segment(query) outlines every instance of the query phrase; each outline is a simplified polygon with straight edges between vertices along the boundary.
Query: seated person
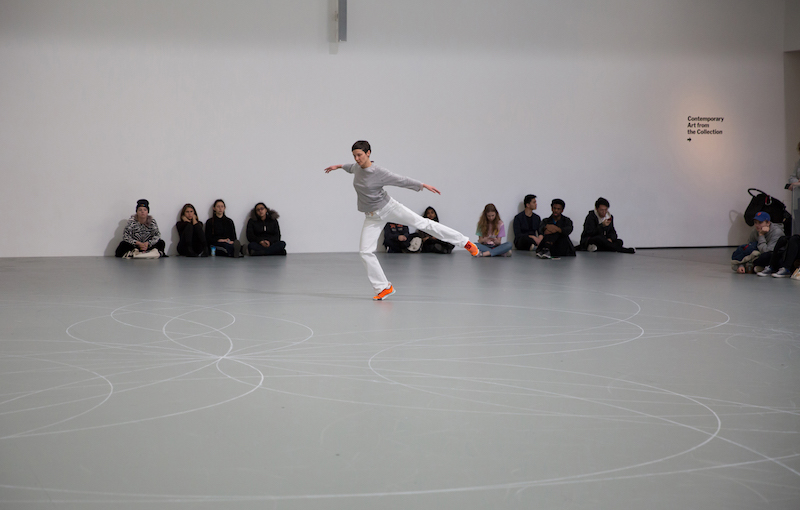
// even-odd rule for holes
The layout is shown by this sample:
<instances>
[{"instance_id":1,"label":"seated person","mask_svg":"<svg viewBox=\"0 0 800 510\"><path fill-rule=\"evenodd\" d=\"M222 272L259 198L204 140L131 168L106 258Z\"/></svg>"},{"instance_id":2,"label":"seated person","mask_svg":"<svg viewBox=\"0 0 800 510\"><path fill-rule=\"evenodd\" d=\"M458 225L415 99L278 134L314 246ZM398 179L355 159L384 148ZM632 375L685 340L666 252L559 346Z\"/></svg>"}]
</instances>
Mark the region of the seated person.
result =
<instances>
[{"instance_id":1,"label":"seated person","mask_svg":"<svg viewBox=\"0 0 800 510\"><path fill-rule=\"evenodd\" d=\"M537 249L537 255L539 258L548 259L555 257L570 256L575 256L575 249L569 237L574 228L571 219L562 214L565 207L565 202L561 199L557 198L552 200L551 205L552 214L541 222L541 229L543 238Z\"/></svg>"},{"instance_id":2,"label":"seated person","mask_svg":"<svg viewBox=\"0 0 800 510\"><path fill-rule=\"evenodd\" d=\"M529 194L524 197L524 210L515 216L513 223L514 235L515 233L514 245L518 250L533 251L538 245L542 241L542 237L539 233L541 220L539 216L533 212L537 208L536 195Z\"/></svg>"},{"instance_id":3,"label":"seated person","mask_svg":"<svg viewBox=\"0 0 800 510\"><path fill-rule=\"evenodd\" d=\"M477 228L478 241L476 245L480 253L480 257L495 256L511 256L512 243L508 242L503 243L502 239L506 234L504 225L494 204L491 203L486 205L480 217Z\"/></svg>"},{"instance_id":4,"label":"seated person","mask_svg":"<svg viewBox=\"0 0 800 510\"><path fill-rule=\"evenodd\" d=\"M393 223L387 223L384 227L384 239L383 243L386 248L388 253L406 253L410 251L411 240L408 227L404 225ZM421 242L419 240L416 244L417 251Z\"/></svg>"},{"instance_id":5,"label":"seated person","mask_svg":"<svg viewBox=\"0 0 800 510\"><path fill-rule=\"evenodd\" d=\"M795 234L800 234L800 160L798 160L786 186L786 189L792 193L791 203L788 208L793 215L791 232ZM798 143L797 148L798 152L800 152L800 143Z\"/></svg>"},{"instance_id":6,"label":"seated person","mask_svg":"<svg viewBox=\"0 0 800 510\"><path fill-rule=\"evenodd\" d=\"M123 240L116 249L115 256L121 258L153 258L166 257L165 251L165 242L161 238L159 229L154 218L149 215L149 201L142 199L137 202L135 214L130 217L123 233Z\"/></svg>"},{"instance_id":7,"label":"seated person","mask_svg":"<svg viewBox=\"0 0 800 510\"><path fill-rule=\"evenodd\" d=\"M764 266L768 266L773 251L779 239L784 236L783 224L772 223L769 213L761 211L754 216L754 228L749 237L747 243L738 247L732 254L732 269L741 274L748 272L753 272L755 267L759 267L758 272L762 271Z\"/></svg>"},{"instance_id":8,"label":"seated person","mask_svg":"<svg viewBox=\"0 0 800 510\"><path fill-rule=\"evenodd\" d=\"M585 220L581 237L580 248L589 252L600 251L609 251L627 253L635 253L634 248L624 248L622 240L618 238L613 222L613 217L608 210L609 206L609 202L601 196L595 203L595 210L589 211Z\"/></svg>"},{"instance_id":9,"label":"seated person","mask_svg":"<svg viewBox=\"0 0 800 510\"><path fill-rule=\"evenodd\" d=\"M413 251L415 244L414 239L418 238L421 242L420 252L425 253L450 254L454 248L453 244L440 240L433 236L418 229L411 237L410 249ZM434 208L429 206L427 207L422 216L435 222L439 222L438 215Z\"/></svg>"},{"instance_id":10,"label":"seated person","mask_svg":"<svg viewBox=\"0 0 800 510\"><path fill-rule=\"evenodd\" d=\"M778 278L790 277L795 278L792 272L800 274L800 268L795 272L795 266L800 264L800 257L798 257L800 250L800 235L794 235L790 237L784 236L780 238L776 244L771 256L769 264L762 271L757 273L760 276L772 276Z\"/></svg>"},{"instance_id":11,"label":"seated person","mask_svg":"<svg viewBox=\"0 0 800 510\"><path fill-rule=\"evenodd\" d=\"M208 254L203 227L203 223L199 221L194 206L188 203L183 206L180 215L180 221L175 225L179 234L179 242L177 246L178 254L187 257L203 257L208 256Z\"/></svg>"},{"instance_id":12,"label":"seated person","mask_svg":"<svg viewBox=\"0 0 800 510\"><path fill-rule=\"evenodd\" d=\"M214 203L213 209L214 213L207 221L205 227L205 235L208 246L216 248L216 255L232 257L236 258L241 257L241 245L236 236L236 230L233 221L225 215L226 206L222 199L217 199Z\"/></svg>"},{"instance_id":13,"label":"seated person","mask_svg":"<svg viewBox=\"0 0 800 510\"><path fill-rule=\"evenodd\" d=\"M279 214L275 211L268 208L263 202L259 202L255 206L252 212L252 216L248 221L246 228L246 234L248 242L248 251L251 256L274 255L286 255L285 242L281 241L281 237L280 228L278 222Z\"/></svg>"}]
</instances>

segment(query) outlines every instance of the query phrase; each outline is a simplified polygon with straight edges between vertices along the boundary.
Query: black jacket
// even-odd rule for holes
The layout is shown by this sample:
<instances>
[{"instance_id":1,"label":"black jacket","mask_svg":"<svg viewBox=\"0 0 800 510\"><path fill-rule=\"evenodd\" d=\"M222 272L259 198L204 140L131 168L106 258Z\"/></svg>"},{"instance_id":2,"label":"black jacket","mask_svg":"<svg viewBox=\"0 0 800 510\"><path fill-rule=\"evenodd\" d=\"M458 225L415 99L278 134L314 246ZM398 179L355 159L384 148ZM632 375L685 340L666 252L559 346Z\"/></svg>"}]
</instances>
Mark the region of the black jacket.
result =
<instances>
[{"instance_id":1,"label":"black jacket","mask_svg":"<svg viewBox=\"0 0 800 510\"><path fill-rule=\"evenodd\" d=\"M276 211L270 210L264 222L257 218L253 218L249 219L246 228L246 234L248 242L259 242L266 239L271 245L281 240L281 234L278 221L279 215Z\"/></svg>"},{"instance_id":2,"label":"black jacket","mask_svg":"<svg viewBox=\"0 0 800 510\"><path fill-rule=\"evenodd\" d=\"M207 244L210 245L220 239L229 239L234 242L237 239L235 226L232 220L225 215L221 218L217 218L216 215L212 215L212 217L207 220L205 226L205 232Z\"/></svg>"},{"instance_id":3,"label":"black jacket","mask_svg":"<svg viewBox=\"0 0 800 510\"><path fill-rule=\"evenodd\" d=\"M614 241L618 238L614 225L613 215L609 226L603 226L594 210L593 210L588 213L584 222L580 245L585 249L589 243L588 240L593 237L599 236Z\"/></svg>"}]
</instances>

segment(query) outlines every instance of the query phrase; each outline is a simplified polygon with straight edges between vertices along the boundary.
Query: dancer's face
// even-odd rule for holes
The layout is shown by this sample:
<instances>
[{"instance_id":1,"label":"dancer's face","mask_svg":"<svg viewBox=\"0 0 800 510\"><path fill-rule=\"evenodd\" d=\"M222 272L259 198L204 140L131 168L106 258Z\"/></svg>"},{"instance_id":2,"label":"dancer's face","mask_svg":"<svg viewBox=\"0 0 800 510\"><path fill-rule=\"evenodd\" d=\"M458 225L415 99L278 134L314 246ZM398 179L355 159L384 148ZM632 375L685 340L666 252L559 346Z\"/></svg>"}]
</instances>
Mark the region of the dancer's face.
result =
<instances>
[{"instance_id":1,"label":"dancer's face","mask_svg":"<svg viewBox=\"0 0 800 510\"><path fill-rule=\"evenodd\" d=\"M359 149L357 149L352 152L356 162L360 167L365 168L369 167L371 164L369 157L372 151L367 151L365 152Z\"/></svg>"}]
</instances>

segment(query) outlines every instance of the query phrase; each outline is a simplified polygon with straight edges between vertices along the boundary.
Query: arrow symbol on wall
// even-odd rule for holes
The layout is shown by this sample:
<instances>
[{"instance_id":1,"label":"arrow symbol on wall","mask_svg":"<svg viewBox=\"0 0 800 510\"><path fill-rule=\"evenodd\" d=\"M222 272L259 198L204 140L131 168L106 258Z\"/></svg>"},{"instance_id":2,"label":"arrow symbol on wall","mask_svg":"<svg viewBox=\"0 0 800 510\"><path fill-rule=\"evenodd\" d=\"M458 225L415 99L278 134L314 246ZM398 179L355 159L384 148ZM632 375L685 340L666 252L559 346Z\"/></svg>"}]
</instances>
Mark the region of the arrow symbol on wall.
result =
<instances>
[{"instance_id":1,"label":"arrow symbol on wall","mask_svg":"<svg viewBox=\"0 0 800 510\"><path fill-rule=\"evenodd\" d=\"M690 138L688 138L687 141L692 141L692 139Z\"/></svg>"}]
</instances>

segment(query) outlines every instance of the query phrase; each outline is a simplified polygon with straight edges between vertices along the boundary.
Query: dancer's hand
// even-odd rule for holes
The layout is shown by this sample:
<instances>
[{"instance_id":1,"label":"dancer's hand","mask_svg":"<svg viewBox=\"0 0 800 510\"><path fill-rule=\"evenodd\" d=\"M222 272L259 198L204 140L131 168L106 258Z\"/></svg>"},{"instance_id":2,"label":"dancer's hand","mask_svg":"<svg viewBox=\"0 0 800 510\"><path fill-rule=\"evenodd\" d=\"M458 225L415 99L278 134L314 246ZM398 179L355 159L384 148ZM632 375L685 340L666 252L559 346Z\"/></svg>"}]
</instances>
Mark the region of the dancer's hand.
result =
<instances>
[{"instance_id":1,"label":"dancer's hand","mask_svg":"<svg viewBox=\"0 0 800 510\"><path fill-rule=\"evenodd\" d=\"M426 184L422 184L422 187L436 194L442 195L441 194L441 192L436 188L430 185Z\"/></svg>"},{"instance_id":2,"label":"dancer's hand","mask_svg":"<svg viewBox=\"0 0 800 510\"><path fill-rule=\"evenodd\" d=\"M332 171L343 167L343 165L339 164L341 165L332 165L328 167L324 170L326 174Z\"/></svg>"}]
</instances>

